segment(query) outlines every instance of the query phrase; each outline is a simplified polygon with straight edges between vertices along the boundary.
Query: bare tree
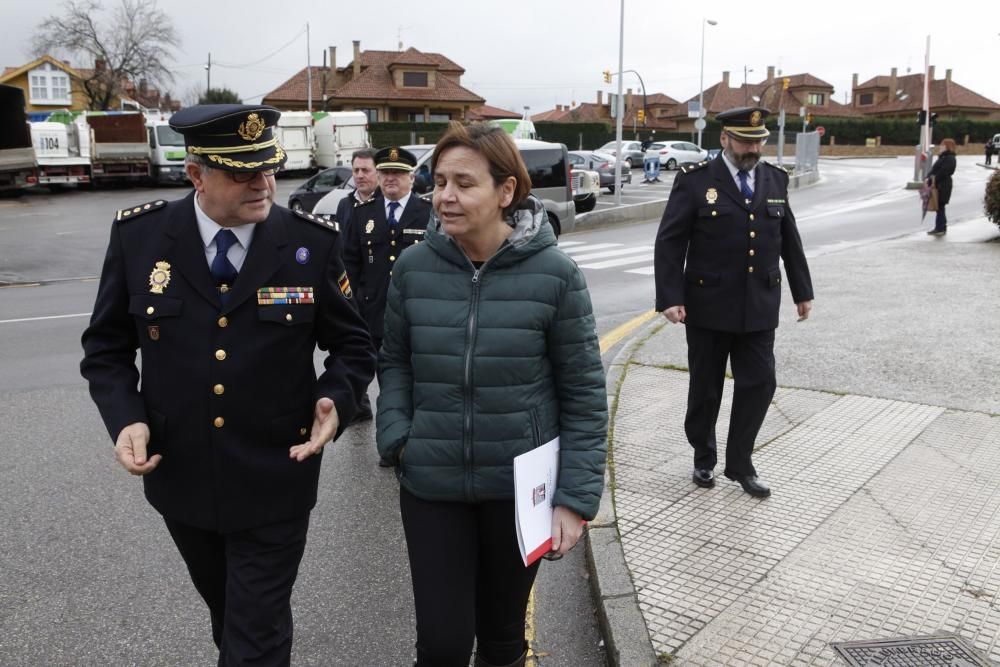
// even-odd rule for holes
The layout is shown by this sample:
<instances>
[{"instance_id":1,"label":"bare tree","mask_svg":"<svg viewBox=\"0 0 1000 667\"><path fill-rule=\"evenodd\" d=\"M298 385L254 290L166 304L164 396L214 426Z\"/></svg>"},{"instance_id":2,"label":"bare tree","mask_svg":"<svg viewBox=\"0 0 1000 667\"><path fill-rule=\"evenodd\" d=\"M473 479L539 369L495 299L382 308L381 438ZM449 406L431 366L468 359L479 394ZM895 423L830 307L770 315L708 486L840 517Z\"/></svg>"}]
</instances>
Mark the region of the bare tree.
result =
<instances>
[{"instance_id":1,"label":"bare tree","mask_svg":"<svg viewBox=\"0 0 1000 667\"><path fill-rule=\"evenodd\" d=\"M122 0L105 23L98 23L103 7L99 0L67 0L62 6L62 11L45 19L39 24L33 39L35 55L58 52L68 52L93 62L93 71L85 76L81 82L91 110L107 109L115 98L125 94L125 88L130 82L134 85L143 80L159 87L175 79L167 65L175 48L180 45L180 39L169 17L157 7L156 0Z\"/></svg>"}]
</instances>

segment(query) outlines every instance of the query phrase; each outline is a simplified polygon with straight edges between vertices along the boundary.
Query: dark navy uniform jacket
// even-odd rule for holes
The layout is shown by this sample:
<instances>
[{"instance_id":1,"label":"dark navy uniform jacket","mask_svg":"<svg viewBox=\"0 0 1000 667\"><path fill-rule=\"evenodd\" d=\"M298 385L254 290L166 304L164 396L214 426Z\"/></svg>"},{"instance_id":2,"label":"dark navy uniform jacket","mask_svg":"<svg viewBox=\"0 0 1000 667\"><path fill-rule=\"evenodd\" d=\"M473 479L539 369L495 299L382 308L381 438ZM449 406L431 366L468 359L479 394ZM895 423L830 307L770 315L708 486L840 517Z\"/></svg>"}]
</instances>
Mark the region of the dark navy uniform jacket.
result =
<instances>
[{"instance_id":1,"label":"dark navy uniform jacket","mask_svg":"<svg viewBox=\"0 0 1000 667\"><path fill-rule=\"evenodd\" d=\"M344 262L353 289L372 336L376 339L383 338L383 322L391 271L400 253L408 247L422 240L432 209L431 205L413 193L402 212L397 212L398 222L395 230L391 230L386 219L384 197L379 195L369 202L353 207L345 235L344 252Z\"/></svg>"},{"instance_id":2,"label":"dark navy uniform jacket","mask_svg":"<svg viewBox=\"0 0 1000 667\"><path fill-rule=\"evenodd\" d=\"M80 367L113 441L130 422L147 422L151 432L149 454L163 454L159 466L143 478L147 500L163 515L195 527L226 532L246 529L304 515L315 505L321 456L313 456L300 463L289 458L289 447L308 440L318 397L332 398L341 423L337 435L351 422L357 401L374 375L374 350L364 324L348 297L336 225L319 218L307 219L275 204L266 221L256 225L247 256L224 306L212 278L197 225L192 194L178 201L138 207L114 221L92 319L82 338L85 355ZM312 288L312 303L267 304L259 288ZM317 379L313 358L316 345L327 352L324 371ZM141 349L141 383L135 360L135 349ZM165 265L169 280L152 273Z\"/></svg>"},{"instance_id":3,"label":"dark navy uniform jacket","mask_svg":"<svg viewBox=\"0 0 1000 667\"><path fill-rule=\"evenodd\" d=\"M754 196L748 205L721 157L687 168L677 175L656 237L655 258L656 310L661 311L676 305L685 305L687 323L703 328L738 333L777 328L782 280L778 259L782 260L795 303L813 300L813 291L809 271L787 193L788 175L778 167L762 162L756 166Z\"/></svg>"}]
</instances>

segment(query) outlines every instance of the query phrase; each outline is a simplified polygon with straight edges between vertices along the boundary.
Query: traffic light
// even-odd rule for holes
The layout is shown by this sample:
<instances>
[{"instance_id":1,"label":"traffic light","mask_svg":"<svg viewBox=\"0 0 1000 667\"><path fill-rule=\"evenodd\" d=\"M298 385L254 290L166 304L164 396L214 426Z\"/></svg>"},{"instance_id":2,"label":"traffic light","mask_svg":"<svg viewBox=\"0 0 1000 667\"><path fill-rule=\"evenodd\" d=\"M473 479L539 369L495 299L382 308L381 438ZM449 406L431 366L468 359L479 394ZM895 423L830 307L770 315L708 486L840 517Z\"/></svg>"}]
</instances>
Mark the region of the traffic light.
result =
<instances>
[{"instance_id":1,"label":"traffic light","mask_svg":"<svg viewBox=\"0 0 1000 667\"><path fill-rule=\"evenodd\" d=\"M925 110L919 110L917 117L917 121L918 125L924 125L927 119Z\"/></svg>"},{"instance_id":2,"label":"traffic light","mask_svg":"<svg viewBox=\"0 0 1000 667\"><path fill-rule=\"evenodd\" d=\"M937 122L938 114L934 112L932 112L930 116L930 125L931 127L935 127Z\"/></svg>"},{"instance_id":3,"label":"traffic light","mask_svg":"<svg viewBox=\"0 0 1000 667\"><path fill-rule=\"evenodd\" d=\"M782 86L783 90L788 90L790 82L790 78L788 77L784 77L782 82Z\"/></svg>"},{"instance_id":4,"label":"traffic light","mask_svg":"<svg viewBox=\"0 0 1000 667\"><path fill-rule=\"evenodd\" d=\"M603 71L603 78L605 83L611 83L612 79L611 77L611 73L609 69L607 69Z\"/></svg>"},{"instance_id":5,"label":"traffic light","mask_svg":"<svg viewBox=\"0 0 1000 667\"><path fill-rule=\"evenodd\" d=\"M637 114L637 119L639 123L644 123L645 121L645 113L644 109L638 109Z\"/></svg>"}]
</instances>

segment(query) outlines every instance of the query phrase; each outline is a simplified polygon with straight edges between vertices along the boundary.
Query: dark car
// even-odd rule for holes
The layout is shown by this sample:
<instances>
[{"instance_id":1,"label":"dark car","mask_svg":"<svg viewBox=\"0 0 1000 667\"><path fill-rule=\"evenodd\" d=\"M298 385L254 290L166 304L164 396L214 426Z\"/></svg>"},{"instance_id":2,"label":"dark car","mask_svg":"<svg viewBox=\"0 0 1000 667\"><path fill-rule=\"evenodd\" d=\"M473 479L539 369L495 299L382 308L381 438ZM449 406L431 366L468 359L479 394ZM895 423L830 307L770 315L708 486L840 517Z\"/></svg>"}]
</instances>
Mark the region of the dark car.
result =
<instances>
[{"instance_id":1,"label":"dark car","mask_svg":"<svg viewBox=\"0 0 1000 667\"><path fill-rule=\"evenodd\" d=\"M317 202L331 190L342 186L352 177L352 170L350 166L345 165L330 168L320 172L306 181L292 192L289 197L288 204L289 209L311 211Z\"/></svg>"},{"instance_id":2,"label":"dark car","mask_svg":"<svg viewBox=\"0 0 1000 667\"><path fill-rule=\"evenodd\" d=\"M569 151L568 156L570 163L574 168L595 171L600 175L600 187L608 189L613 194L615 190L615 158L609 154L592 151ZM621 181L623 185L632 183L632 173L630 169L622 169Z\"/></svg>"}]
</instances>

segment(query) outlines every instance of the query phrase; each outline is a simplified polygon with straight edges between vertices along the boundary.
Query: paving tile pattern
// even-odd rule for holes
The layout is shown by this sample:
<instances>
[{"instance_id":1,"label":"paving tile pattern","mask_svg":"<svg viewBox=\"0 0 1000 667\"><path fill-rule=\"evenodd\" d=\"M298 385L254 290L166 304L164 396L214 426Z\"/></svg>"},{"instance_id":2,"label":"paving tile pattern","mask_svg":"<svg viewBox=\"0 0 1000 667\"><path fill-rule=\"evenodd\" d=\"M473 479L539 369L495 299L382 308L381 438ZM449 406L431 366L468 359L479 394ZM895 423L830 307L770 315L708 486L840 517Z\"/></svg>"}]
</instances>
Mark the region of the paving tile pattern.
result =
<instances>
[{"instance_id":1,"label":"paving tile pattern","mask_svg":"<svg viewBox=\"0 0 1000 667\"><path fill-rule=\"evenodd\" d=\"M690 482L691 451L682 432L688 374L654 367L631 365L625 376L614 431L615 505L626 558L655 650L683 665L841 665L828 642L953 632L993 659L1000 659L1000 424L1000 418L904 402L793 389L779 389L757 443L755 465L774 490L774 496L762 501L744 495L738 485L720 479L714 490L699 489ZM718 427L722 449L731 394L728 380Z\"/></svg>"}]
</instances>

